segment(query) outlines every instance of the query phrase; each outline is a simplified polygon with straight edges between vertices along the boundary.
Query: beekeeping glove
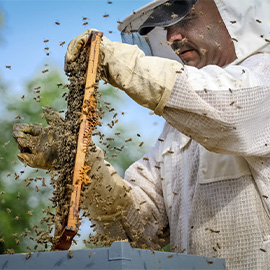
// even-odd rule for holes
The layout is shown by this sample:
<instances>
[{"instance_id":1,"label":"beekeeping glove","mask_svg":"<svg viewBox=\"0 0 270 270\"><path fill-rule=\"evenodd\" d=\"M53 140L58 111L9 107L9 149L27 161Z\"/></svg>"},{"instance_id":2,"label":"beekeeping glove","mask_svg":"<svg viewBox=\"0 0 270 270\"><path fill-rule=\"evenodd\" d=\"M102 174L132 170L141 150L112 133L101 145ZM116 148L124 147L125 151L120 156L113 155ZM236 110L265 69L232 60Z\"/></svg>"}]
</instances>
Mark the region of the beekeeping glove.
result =
<instances>
[{"instance_id":1,"label":"beekeeping glove","mask_svg":"<svg viewBox=\"0 0 270 270\"><path fill-rule=\"evenodd\" d=\"M163 58L147 56L135 45L124 44L119 42L113 42L103 36L100 48L100 57L99 64L101 68L101 75L102 79L109 82L110 84L123 90L135 101L141 105L155 111L156 114L161 115L173 89L177 76L183 66L179 62ZM71 62L75 60L79 52L90 36L93 30L89 29L71 41L68 47L66 55L66 62Z\"/></svg>"},{"instance_id":2,"label":"beekeeping glove","mask_svg":"<svg viewBox=\"0 0 270 270\"><path fill-rule=\"evenodd\" d=\"M83 193L82 200L83 208L87 210L91 219L104 222L114 221L121 218L127 209L132 203L130 192L131 188L117 173L113 167L109 163L104 160L104 155L103 151L92 143L92 144L86 154L86 161L85 165L91 168L88 173L91 182L85 185L85 189Z\"/></svg>"},{"instance_id":3,"label":"beekeeping glove","mask_svg":"<svg viewBox=\"0 0 270 270\"><path fill-rule=\"evenodd\" d=\"M44 117L49 126L43 127L40 125L35 125L22 123L18 123L14 124L13 129L13 136L17 143L20 150L18 157L20 161L29 166L35 168L47 169L51 169L54 162L58 157L58 147L60 143L59 138L59 134L57 133L57 129L59 126L64 124L64 120L61 115L54 111L49 107L44 107L43 110Z\"/></svg>"}]
</instances>

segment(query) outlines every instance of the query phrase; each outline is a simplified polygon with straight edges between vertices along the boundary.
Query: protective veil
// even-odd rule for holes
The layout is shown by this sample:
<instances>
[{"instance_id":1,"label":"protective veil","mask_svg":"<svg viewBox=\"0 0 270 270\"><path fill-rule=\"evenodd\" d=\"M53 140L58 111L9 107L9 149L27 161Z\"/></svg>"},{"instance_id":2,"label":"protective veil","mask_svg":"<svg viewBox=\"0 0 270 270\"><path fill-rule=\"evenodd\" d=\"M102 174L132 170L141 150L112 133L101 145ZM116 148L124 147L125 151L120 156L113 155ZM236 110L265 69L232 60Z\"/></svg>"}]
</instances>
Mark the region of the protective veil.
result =
<instances>
[{"instance_id":1,"label":"protective veil","mask_svg":"<svg viewBox=\"0 0 270 270\"><path fill-rule=\"evenodd\" d=\"M170 98L163 111L163 116L167 121L160 137L155 146L140 160L134 163L126 172L125 179L132 187L131 194L136 207L130 207L127 217L121 224L128 238L134 241L143 242L152 247L166 244L169 229L171 246L177 251L192 254L226 258L227 269L270 269L270 125L270 24L269 20L270 4L268 0L253 0L245 1L215 0L216 5L234 43L237 59L226 67L206 66L200 69L188 66L179 74ZM140 36L137 32L156 6L167 1L154 1L126 19L120 27L124 41L135 43L148 54L179 60L166 43L164 30L158 27L148 33L146 37Z\"/></svg>"}]
</instances>

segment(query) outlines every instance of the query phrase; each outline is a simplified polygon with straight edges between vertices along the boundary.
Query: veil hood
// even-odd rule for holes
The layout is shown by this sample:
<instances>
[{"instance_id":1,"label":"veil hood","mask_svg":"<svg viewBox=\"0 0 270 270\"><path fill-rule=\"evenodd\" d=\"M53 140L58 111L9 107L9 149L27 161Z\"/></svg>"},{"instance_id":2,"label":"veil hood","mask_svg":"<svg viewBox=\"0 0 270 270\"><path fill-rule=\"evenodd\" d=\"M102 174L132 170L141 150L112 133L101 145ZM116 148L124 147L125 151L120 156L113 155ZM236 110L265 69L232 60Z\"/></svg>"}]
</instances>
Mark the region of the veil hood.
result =
<instances>
[{"instance_id":1,"label":"veil hood","mask_svg":"<svg viewBox=\"0 0 270 270\"><path fill-rule=\"evenodd\" d=\"M221 16L234 43L237 59L232 63L236 64L241 62L248 57L257 53L270 53L270 0L239 0L235 1L227 0L214 0ZM163 5L170 1L166 0L155 0L144 6L127 17L123 21L118 28L121 32L123 42L137 45L148 55L158 56L181 61L166 42L166 31L158 25L146 35L142 36L139 33L143 25L158 6ZM208 1L206 0L198 0L201 1Z\"/></svg>"}]
</instances>

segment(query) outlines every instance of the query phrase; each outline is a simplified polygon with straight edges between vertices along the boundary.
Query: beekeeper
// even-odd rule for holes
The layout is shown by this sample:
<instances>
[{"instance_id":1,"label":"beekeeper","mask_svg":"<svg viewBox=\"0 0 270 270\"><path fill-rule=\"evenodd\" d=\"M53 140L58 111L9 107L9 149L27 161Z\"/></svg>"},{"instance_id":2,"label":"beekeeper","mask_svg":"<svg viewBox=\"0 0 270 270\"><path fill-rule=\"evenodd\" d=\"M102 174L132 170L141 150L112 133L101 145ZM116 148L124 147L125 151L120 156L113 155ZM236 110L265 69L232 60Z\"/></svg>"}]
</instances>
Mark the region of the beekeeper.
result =
<instances>
[{"instance_id":1,"label":"beekeeper","mask_svg":"<svg viewBox=\"0 0 270 270\"><path fill-rule=\"evenodd\" d=\"M169 243L174 251L206 256L226 258L227 269L270 269L270 121L270 2L266 0L241 0L237 1L221 0L158 0L152 2L126 18L120 26L123 41L137 46L111 41L104 37L101 45L100 62L102 69L102 78L114 86L123 90L139 104L148 108L166 119L164 129L154 147L140 160L127 169L124 181L104 159L103 152L99 149L94 153L88 153L88 163L92 166L91 175L95 180L89 186L84 204L92 214L92 220L96 222L100 232L127 239L139 245L156 249ZM83 46L87 42L92 30L88 30L70 42L66 56L66 62L74 61ZM20 153L20 158L31 166L36 166L34 158L30 158L26 153Z\"/></svg>"}]
</instances>

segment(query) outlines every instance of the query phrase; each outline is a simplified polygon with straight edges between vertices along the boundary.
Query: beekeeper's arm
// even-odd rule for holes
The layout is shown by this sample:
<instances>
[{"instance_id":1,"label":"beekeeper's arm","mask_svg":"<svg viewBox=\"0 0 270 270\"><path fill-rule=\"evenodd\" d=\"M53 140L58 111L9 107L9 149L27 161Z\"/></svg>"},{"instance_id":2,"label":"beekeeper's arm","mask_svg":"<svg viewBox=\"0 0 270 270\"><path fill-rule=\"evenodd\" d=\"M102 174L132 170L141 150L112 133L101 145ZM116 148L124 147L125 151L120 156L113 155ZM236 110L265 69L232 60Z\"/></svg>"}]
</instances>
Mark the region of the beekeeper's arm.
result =
<instances>
[{"instance_id":1,"label":"beekeeper's arm","mask_svg":"<svg viewBox=\"0 0 270 270\"><path fill-rule=\"evenodd\" d=\"M92 222L97 224L98 232L105 234L110 238L127 239L131 241L138 247L147 247L158 249L165 246L168 241L168 223L163 198L158 162L156 162L155 155L158 144L153 150L148 153L148 157L133 164L126 172L126 181L121 178L110 164L104 160L104 153L92 141L87 152L85 165L91 168L87 173L92 183L85 185L82 200L82 208L86 210L84 215L88 215ZM45 107L44 114L49 125L45 128L38 125L24 124L14 124L13 135L18 144L21 151L18 156L21 161L27 165L35 168L48 169L59 169L58 162L59 149L61 134L61 130L57 129L64 123L62 117L57 113Z\"/></svg>"},{"instance_id":2,"label":"beekeeper's arm","mask_svg":"<svg viewBox=\"0 0 270 270\"><path fill-rule=\"evenodd\" d=\"M165 246L169 242L168 223L167 216L165 208L158 162L156 160L156 151L158 151L158 144L143 158L132 165L126 172L124 180L120 177L112 166L104 160L104 155L102 150L97 147L95 152L92 151L87 153L87 164L93 169L88 173L92 183L87 185L82 199L83 207L91 220L96 226L98 232L111 238L116 239L128 239L137 247L145 247L159 249Z\"/></svg>"},{"instance_id":3,"label":"beekeeper's arm","mask_svg":"<svg viewBox=\"0 0 270 270\"><path fill-rule=\"evenodd\" d=\"M214 65L210 65L200 69L188 66L183 66L176 61L155 57L147 57L137 46L113 42L104 37L101 46L101 57L100 64L103 69L103 78L113 85L123 90L139 104L151 109L157 114L163 116L171 125L200 143L210 151L226 154L235 154L244 156L253 155L268 155L270 151L265 145L270 145L266 140L270 124L269 120L270 111L269 76L264 72L270 69L270 58L269 54L254 55L239 65L228 65L225 69ZM75 59L79 50L84 42L82 36L87 40L92 30L87 30L86 32L72 41L67 52L67 62Z\"/></svg>"}]
</instances>

